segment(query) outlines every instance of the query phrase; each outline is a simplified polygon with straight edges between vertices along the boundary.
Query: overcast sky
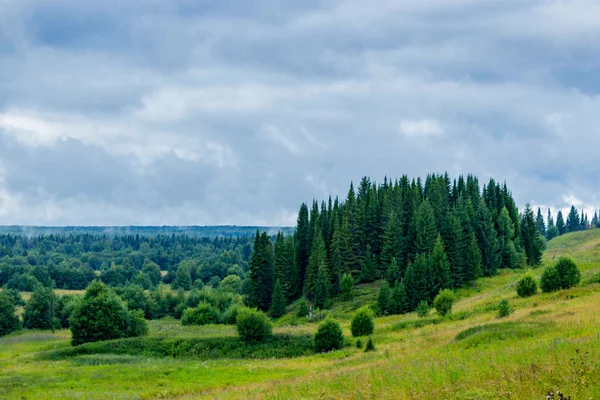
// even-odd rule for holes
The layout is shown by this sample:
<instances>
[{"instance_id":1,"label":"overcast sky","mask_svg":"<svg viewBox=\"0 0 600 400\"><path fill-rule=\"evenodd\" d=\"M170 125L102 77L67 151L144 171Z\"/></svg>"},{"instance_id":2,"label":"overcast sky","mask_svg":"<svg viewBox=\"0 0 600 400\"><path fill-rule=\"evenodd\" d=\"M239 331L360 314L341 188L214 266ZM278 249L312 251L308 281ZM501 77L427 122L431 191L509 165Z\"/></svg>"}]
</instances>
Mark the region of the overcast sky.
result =
<instances>
[{"instance_id":1,"label":"overcast sky","mask_svg":"<svg viewBox=\"0 0 600 400\"><path fill-rule=\"evenodd\" d=\"M563 208L572 202L591 211L600 207L600 95L600 2L596 0L513 0L491 1L469 0L289 0L85 0L0 0L0 224L59 225L192 225L225 224L294 225L299 203L331 194L345 196L349 183L369 174L374 180L447 171L453 176L470 173L507 182L518 203Z\"/></svg>"}]
</instances>

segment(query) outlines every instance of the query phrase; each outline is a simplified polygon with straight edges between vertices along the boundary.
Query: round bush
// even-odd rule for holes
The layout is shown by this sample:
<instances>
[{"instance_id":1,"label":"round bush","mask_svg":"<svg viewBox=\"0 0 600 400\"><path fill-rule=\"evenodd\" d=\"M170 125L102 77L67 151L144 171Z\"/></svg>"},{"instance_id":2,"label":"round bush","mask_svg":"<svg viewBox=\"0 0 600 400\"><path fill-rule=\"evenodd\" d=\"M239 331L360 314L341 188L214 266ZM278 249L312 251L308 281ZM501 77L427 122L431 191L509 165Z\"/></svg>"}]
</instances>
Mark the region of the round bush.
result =
<instances>
[{"instance_id":1,"label":"round bush","mask_svg":"<svg viewBox=\"0 0 600 400\"><path fill-rule=\"evenodd\" d=\"M206 303L202 303L195 308L189 308L185 310L182 316L181 324L185 326L196 325L200 326L210 324L214 324L218 323L219 319L219 315L217 311L210 305Z\"/></svg>"},{"instance_id":2,"label":"round bush","mask_svg":"<svg viewBox=\"0 0 600 400\"><path fill-rule=\"evenodd\" d=\"M561 257L556 264L555 267L560 278L561 284L561 289L567 289L578 285L581 279L581 275L579 270L577 266L571 258L565 257Z\"/></svg>"},{"instance_id":3,"label":"round bush","mask_svg":"<svg viewBox=\"0 0 600 400\"><path fill-rule=\"evenodd\" d=\"M315 352L326 352L343 348L344 342L343 332L338 322L332 318L328 318L320 324L314 338L315 342Z\"/></svg>"},{"instance_id":4,"label":"round bush","mask_svg":"<svg viewBox=\"0 0 600 400\"><path fill-rule=\"evenodd\" d=\"M365 306L356 311L352 318L351 325L351 332L353 337L368 336L372 334L374 330L374 326L373 313L369 308Z\"/></svg>"},{"instance_id":5,"label":"round bush","mask_svg":"<svg viewBox=\"0 0 600 400\"><path fill-rule=\"evenodd\" d=\"M431 307L427 301L420 301L416 309L417 316L422 318L427 316L429 313L431 309Z\"/></svg>"},{"instance_id":6,"label":"round bush","mask_svg":"<svg viewBox=\"0 0 600 400\"><path fill-rule=\"evenodd\" d=\"M518 296L523 298L532 296L536 294L538 289L537 283L535 279L531 273L527 273L517 284L517 292Z\"/></svg>"},{"instance_id":7,"label":"round bush","mask_svg":"<svg viewBox=\"0 0 600 400\"><path fill-rule=\"evenodd\" d=\"M242 308L238 310L236 321L237 330L239 335L242 340L251 343L255 343L263 341L263 340L272 336L272 324L263 312L255 309Z\"/></svg>"},{"instance_id":8,"label":"round bush","mask_svg":"<svg viewBox=\"0 0 600 400\"><path fill-rule=\"evenodd\" d=\"M540 286L543 292L547 293L557 291L561 289L561 280L558 272L555 266L551 266L546 268L541 277Z\"/></svg>"},{"instance_id":9,"label":"round bush","mask_svg":"<svg viewBox=\"0 0 600 400\"><path fill-rule=\"evenodd\" d=\"M440 292L435 298L433 303L434 307L437 311L440 316L444 316L450 314L453 304L455 298L453 293L451 290L445 289Z\"/></svg>"}]
</instances>

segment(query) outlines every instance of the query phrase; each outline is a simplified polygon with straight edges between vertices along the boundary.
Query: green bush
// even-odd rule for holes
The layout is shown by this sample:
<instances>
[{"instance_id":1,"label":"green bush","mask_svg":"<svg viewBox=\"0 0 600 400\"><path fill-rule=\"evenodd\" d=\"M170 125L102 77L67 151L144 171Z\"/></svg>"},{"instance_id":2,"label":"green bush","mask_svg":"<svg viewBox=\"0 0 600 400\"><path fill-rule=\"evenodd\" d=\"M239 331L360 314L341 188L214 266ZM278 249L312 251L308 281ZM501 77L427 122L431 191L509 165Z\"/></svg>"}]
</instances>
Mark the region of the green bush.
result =
<instances>
[{"instance_id":1,"label":"green bush","mask_svg":"<svg viewBox=\"0 0 600 400\"><path fill-rule=\"evenodd\" d=\"M545 269L541 277L540 286L543 292L548 293L557 291L561 289L561 280L558 272L555 266L550 266Z\"/></svg>"},{"instance_id":2,"label":"green bush","mask_svg":"<svg viewBox=\"0 0 600 400\"><path fill-rule=\"evenodd\" d=\"M272 324L264 313L256 309L242 308L238 310L236 326L239 336L243 341L251 343L258 343L272 336Z\"/></svg>"},{"instance_id":3,"label":"green bush","mask_svg":"<svg viewBox=\"0 0 600 400\"><path fill-rule=\"evenodd\" d=\"M532 296L536 294L538 289L537 282L531 273L532 272L528 272L522 279L520 279L517 285L517 292L518 296L523 298Z\"/></svg>"},{"instance_id":4,"label":"green bush","mask_svg":"<svg viewBox=\"0 0 600 400\"><path fill-rule=\"evenodd\" d=\"M221 323L229 325L235 325L237 321L237 319L238 311L243 307L239 304L235 304L230 305L228 309L222 314L221 319Z\"/></svg>"},{"instance_id":5,"label":"green bush","mask_svg":"<svg viewBox=\"0 0 600 400\"><path fill-rule=\"evenodd\" d=\"M359 339L358 338L356 342L356 346L358 349L362 349L362 347L363 345L361 340Z\"/></svg>"},{"instance_id":6,"label":"green bush","mask_svg":"<svg viewBox=\"0 0 600 400\"><path fill-rule=\"evenodd\" d=\"M15 289L10 289L6 287L2 290L2 293L8 296L12 299L14 306L25 306L26 304L19 291Z\"/></svg>"},{"instance_id":7,"label":"green bush","mask_svg":"<svg viewBox=\"0 0 600 400\"><path fill-rule=\"evenodd\" d=\"M580 283L581 278L581 274L577 266L573 260L567 257L561 257L558 261L555 266L561 281L561 289L567 289L576 286Z\"/></svg>"},{"instance_id":8,"label":"green bush","mask_svg":"<svg viewBox=\"0 0 600 400\"><path fill-rule=\"evenodd\" d=\"M146 336L149 331L149 327L147 321L145 320L143 311L139 310L133 310L128 313L128 324L126 333L126 337L133 337Z\"/></svg>"},{"instance_id":9,"label":"green bush","mask_svg":"<svg viewBox=\"0 0 600 400\"><path fill-rule=\"evenodd\" d=\"M342 330L338 322L332 318L328 318L320 324L314 338L315 344L315 352L326 352L334 350L338 350L342 348L344 344L344 339Z\"/></svg>"},{"instance_id":10,"label":"green bush","mask_svg":"<svg viewBox=\"0 0 600 400\"><path fill-rule=\"evenodd\" d=\"M450 290L444 289L436 296L433 303L434 307L437 311L440 316L444 316L451 313L451 311L455 298L454 293Z\"/></svg>"},{"instance_id":11,"label":"green bush","mask_svg":"<svg viewBox=\"0 0 600 400\"><path fill-rule=\"evenodd\" d=\"M19 318L15 314L15 305L13 299L11 295L3 291L4 292L0 292L0 337L20 329L20 322Z\"/></svg>"},{"instance_id":12,"label":"green bush","mask_svg":"<svg viewBox=\"0 0 600 400\"><path fill-rule=\"evenodd\" d=\"M210 305L206 303L202 303L195 308L189 308L184 311L181 320L181 324L184 326L198 325L199 326L210 324L215 324L219 322L219 315L217 311Z\"/></svg>"},{"instance_id":13,"label":"green bush","mask_svg":"<svg viewBox=\"0 0 600 400\"><path fill-rule=\"evenodd\" d=\"M375 351L375 347L371 337L369 337L367 344L365 348L365 352L370 352Z\"/></svg>"},{"instance_id":14,"label":"green bush","mask_svg":"<svg viewBox=\"0 0 600 400\"><path fill-rule=\"evenodd\" d=\"M422 318L425 317L430 313L431 307L427 301L420 301L418 305L415 311L416 311L417 315Z\"/></svg>"},{"instance_id":15,"label":"green bush","mask_svg":"<svg viewBox=\"0 0 600 400\"><path fill-rule=\"evenodd\" d=\"M357 310L353 316L351 322L351 332L353 337L367 336L372 334L374 330L374 326L373 313L367 306L363 306L363 307Z\"/></svg>"},{"instance_id":16,"label":"green bush","mask_svg":"<svg viewBox=\"0 0 600 400\"><path fill-rule=\"evenodd\" d=\"M510 305L508 300L506 299L502 299L504 300L501 300L497 307L498 314L497 312L498 319L499 318L503 318L508 316L514 312L512 311L514 311Z\"/></svg>"},{"instance_id":17,"label":"green bush","mask_svg":"<svg viewBox=\"0 0 600 400\"><path fill-rule=\"evenodd\" d=\"M60 321L57 317L56 312L56 304L57 300L56 296L52 290L39 286L27 303L23 317L23 328L30 329L51 330L60 328Z\"/></svg>"},{"instance_id":18,"label":"green bush","mask_svg":"<svg viewBox=\"0 0 600 400\"><path fill-rule=\"evenodd\" d=\"M126 307L120 298L102 282L96 280L89 285L83 298L78 303L69 320L72 337L71 342L75 346L90 342L102 341L122 338L146 331L141 326L140 314L132 315L127 311ZM130 323L138 325L130 327Z\"/></svg>"}]
</instances>

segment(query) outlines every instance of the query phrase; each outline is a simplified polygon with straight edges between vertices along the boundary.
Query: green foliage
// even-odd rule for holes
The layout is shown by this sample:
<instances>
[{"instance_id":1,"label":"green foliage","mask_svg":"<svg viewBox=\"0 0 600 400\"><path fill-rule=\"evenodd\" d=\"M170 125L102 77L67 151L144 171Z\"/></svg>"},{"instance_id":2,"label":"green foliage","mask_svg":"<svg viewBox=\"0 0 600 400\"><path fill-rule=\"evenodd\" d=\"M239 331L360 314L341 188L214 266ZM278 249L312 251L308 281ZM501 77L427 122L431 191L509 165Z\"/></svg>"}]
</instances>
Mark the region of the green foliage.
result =
<instances>
[{"instance_id":1,"label":"green foliage","mask_svg":"<svg viewBox=\"0 0 600 400\"><path fill-rule=\"evenodd\" d=\"M205 303L201 303L195 308L189 308L185 310L182 316L181 320L181 324L184 326L198 325L199 326L210 324L215 324L219 322L219 314L215 308L209 304Z\"/></svg>"},{"instance_id":2,"label":"green foliage","mask_svg":"<svg viewBox=\"0 0 600 400\"><path fill-rule=\"evenodd\" d=\"M243 308L238 310L236 321L237 330L240 337L243 341L250 343L258 343L272 336L272 325L265 314L261 310L247 308Z\"/></svg>"},{"instance_id":3,"label":"green foliage","mask_svg":"<svg viewBox=\"0 0 600 400\"><path fill-rule=\"evenodd\" d=\"M433 304L434 307L440 316L445 316L451 313L451 311L455 298L454 293L450 290L444 288L435 298Z\"/></svg>"},{"instance_id":4,"label":"green foliage","mask_svg":"<svg viewBox=\"0 0 600 400\"><path fill-rule=\"evenodd\" d=\"M19 318L15 314L15 306L12 295L2 291L0 294L0 337L4 336L20 329L20 322Z\"/></svg>"},{"instance_id":5,"label":"green foliage","mask_svg":"<svg viewBox=\"0 0 600 400\"><path fill-rule=\"evenodd\" d=\"M344 338L342 330L338 322L332 318L328 318L320 324L314 337L315 347L315 351L321 353L343 348L344 342Z\"/></svg>"},{"instance_id":6,"label":"green foliage","mask_svg":"<svg viewBox=\"0 0 600 400\"><path fill-rule=\"evenodd\" d=\"M177 269L176 278L172 285L173 289L181 288L185 290L191 290L192 286L192 280L191 275L190 268L187 262L182 262Z\"/></svg>"},{"instance_id":7,"label":"green foliage","mask_svg":"<svg viewBox=\"0 0 600 400\"><path fill-rule=\"evenodd\" d=\"M383 281L380 287L379 293L377 299L377 310L379 315L390 315L393 311L393 293L387 281Z\"/></svg>"},{"instance_id":8,"label":"green foliage","mask_svg":"<svg viewBox=\"0 0 600 400\"><path fill-rule=\"evenodd\" d=\"M241 289L242 285L242 281L240 277L236 275L228 275L220 282L219 287L220 290L225 292L232 293L239 293Z\"/></svg>"},{"instance_id":9,"label":"green foliage","mask_svg":"<svg viewBox=\"0 0 600 400\"><path fill-rule=\"evenodd\" d=\"M372 312L367 306L363 306L355 312L352 318L351 323L351 332L353 337L357 337L366 336L373 334L374 330L374 317Z\"/></svg>"},{"instance_id":10,"label":"green foliage","mask_svg":"<svg viewBox=\"0 0 600 400\"><path fill-rule=\"evenodd\" d=\"M265 232L261 234L257 231L254 243L254 249L250 261L250 286L248 296L248 304L261 310L265 311L269 310L271 303L272 293L274 286L275 269L272 244L269 238Z\"/></svg>"},{"instance_id":11,"label":"green foliage","mask_svg":"<svg viewBox=\"0 0 600 400\"><path fill-rule=\"evenodd\" d=\"M137 337L144 336L148 335L149 329L148 323L145 319L143 311L139 310L134 310L128 313L127 332L126 330L125 336L129 338L133 337Z\"/></svg>"},{"instance_id":12,"label":"green foliage","mask_svg":"<svg viewBox=\"0 0 600 400\"><path fill-rule=\"evenodd\" d=\"M342 298L347 301L348 300L352 299L352 294L354 285L354 281L351 274L350 273L346 273L342 275L341 285L342 289Z\"/></svg>"},{"instance_id":13,"label":"green foliage","mask_svg":"<svg viewBox=\"0 0 600 400\"><path fill-rule=\"evenodd\" d=\"M429 315L431 308L430 304L426 301L420 301L415 311L419 317L423 318Z\"/></svg>"},{"instance_id":14,"label":"green foliage","mask_svg":"<svg viewBox=\"0 0 600 400\"><path fill-rule=\"evenodd\" d=\"M372 255L371 249L368 244L365 251L365 256L362 265L360 273L360 282L365 283L372 282L376 280L376 267L375 262Z\"/></svg>"},{"instance_id":15,"label":"green foliage","mask_svg":"<svg viewBox=\"0 0 600 400\"><path fill-rule=\"evenodd\" d=\"M469 328L459 333L455 338L455 342L461 342L464 348L473 348L499 341L516 340L521 340L533 337L548 330L551 324L547 323L523 322L504 322L481 325Z\"/></svg>"},{"instance_id":16,"label":"green foliage","mask_svg":"<svg viewBox=\"0 0 600 400\"><path fill-rule=\"evenodd\" d=\"M371 337L369 337L365 348L365 352L371 352L375 351L375 348L374 343Z\"/></svg>"},{"instance_id":17,"label":"green foliage","mask_svg":"<svg viewBox=\"0 0 600 400\"><path fill-rule=\"evenodd\" d=\"M89 285L84 296L75 309L69 320L72 334L72 344L76 346L84 343L116 339L127 337L130 332L140 332L139 327L129 331L129 324L132 319L121 299L110 289L106 285L99 281L94 281ZM137 324L137 319L134 319Z\"/></svg>"},{"instance_id":18,"label":"green foliage","mask_svg":"<svg viewBox=\"0 0 600 400\"><path fill-rule=\"evenodd\" d=\"M386 278L390 285L394 286L401 281L402 275L395 257L392 257L391 261L386 271Z\"/></svg>"},{"instance_id":19,"label":"green foliage","mask_svg":"<svg viewBox=\"0 0 600 400\"><path fill-rule=\"evenodd\" d=\"M314 294L314 305L318 308L324 308L326 304L329 297L330 289L330 282L328 274L328 270L326 264L323 262L319 268L318 273L316 278Z\"/></svg>"},{"instance_id":20,"label":"green foliage","mask_svg":"<svg viewBox=\"0 0 600 400\"><path fill-rule=\"evenodd\" d=\"M26 304L19 291L15 289L4 288L2 291L3 294L11 298L12 301L15 306L25 306Z\"/></svg>"},{"instance_id":21,"label":"green foliage","mask_svg":"<svg viewBox=\"0 0 600 400\"><path fill-rule=\"evenodd\" d=\"M275 283L275 287L273 292L270 313L271 318L279 318L285 314L286 308L286 300L284 296L281 284L280 284L279 280Z\"/></svg>"},{"instance_id":22,"label":"green foliage","mask_svg":"<svg viewBox=\"0 0 600 400\"><path fill-rule=\"evenodd\" d=\"M58 298L56 310L56 315L60 322L60 326L64 329L69 329L69 319L72 314L77 306L80 300L80 296L65 295Z\"/></svg>"},{"instance_id":23,"label":"green foliage","mask_svg":"<svg viewBox=\"0 0 600 400\"><path fill-rule=\"evenodd\" d=\"M521 227L521 238L527 261L527 264L533 266L538 265L541 261L543 250L543 243L541 237L540 231L535 219L534 214L529 205L527 204L522 216Z\"/></svg>"},{"instance_id":24,"label":"green foliage","mask_svg":"<svg viewBox=\"0 0 600 400\"><path fill-rule=\"evenodd\" d=\"M229 325L236 325L238 312L243 306L235 303L230 305L226 311L221 315L221 323Z\"/></svg>"},{"instance_id":25,"label":"green foliage","mask_svg":"<svg viewBox=\"0 0 600 400\"><path fill-rule=\"evenodd\" d=\"M27 329L52 330L60 328L60 321L56 312L56 306L57 298L51 289L42 287L38 287L30 299L27 303L23 317L23 327Z\"/></svg>"},{"instance_id":26,"label":"green foliage","mask_svg":"<svg viewBox=\"0 0 600 400\"><path fill-rule=\"evenodd\" d=\"M561 278L555 266L548 266L544 271L541 277L540 286L543 292L548 293L557 291L561 289L562 285Z\"/></svg>"},{"instance_id":27,"label":"green foliage","mask_svg":"<svg viewBox=\"0 0 600 400\"><path fill-rule=\"evenodd\" d=\"M443 289L451 287L450 272L450 264L444 249L443 243L439 234L434 244L434 248L428 261L429 265L429 278L427 282L428 297L433 298Z\"/></svg>"},{"instance_id":28,"label":"green foliage","mask_svg":"<svg viewBox=\"0 0 600 400\"><path fill-rule=\"evenodd\" d=\"M357 339L356 344L356 348L361 349L362 349L363 344L362 343L361 339L359 339L361 338Z\"/></svg>"},{"instance_id":29,"label":"green foliage","mask_svg":"<svg viewBox=\"0 0 600 400\"><path fill-rule=\"evenodd\" d=\"M299 303L296 315L299 318L307 317L309 314L309 310L308 305L306 299L302 298Z\"/></svg>"},{"instance_id":30,"label":"green foliage","mask_svg":"<svg viewBox=\"0 0 600 400\"><path fill-rule=\"evenodd\" d=\"M566 257L561 257L555 265L555 267L560 278L561 284L561 289L567 289L576 286L580 283L581 279L581 274L577 266L574 261L570 258Z\"/></svg>"},{"instance_id":31,"label":"green foliage","mask_svg":"<svg viewBox=\"0 0 600 400\"><path fill-rule=\"evenodd\" d=\"M536 281L531 272L529 272L521 279L520 279L517 285L517 292L518 296L523 298L532 296L536 294L538 289L537 281Z\"/></svg>"},{"instance_id":32,"label":"green foliage","mask_svg":"<svg viewBox=\"0 0 600 400\"><path fill-rule=\"evenodd\" d=\"M502 299L499 303L497 307L497 317L499 318L503 318L508 316L514 312L513 308L511 307L509 301L506 299Z\"/></svg>"},{"instance_id":33,"label":"green foliage","mask_svg":"<svg viewBox=\"0 0 600 400\"><path fill-rule=\"evenodd\" d=\"M406 293L405 287L403 283L398 283L394 288L392 296L393 305L393 309L394 313L399 314L404 314L412 311L410 303Z\"/></svg>"}]
</instances>

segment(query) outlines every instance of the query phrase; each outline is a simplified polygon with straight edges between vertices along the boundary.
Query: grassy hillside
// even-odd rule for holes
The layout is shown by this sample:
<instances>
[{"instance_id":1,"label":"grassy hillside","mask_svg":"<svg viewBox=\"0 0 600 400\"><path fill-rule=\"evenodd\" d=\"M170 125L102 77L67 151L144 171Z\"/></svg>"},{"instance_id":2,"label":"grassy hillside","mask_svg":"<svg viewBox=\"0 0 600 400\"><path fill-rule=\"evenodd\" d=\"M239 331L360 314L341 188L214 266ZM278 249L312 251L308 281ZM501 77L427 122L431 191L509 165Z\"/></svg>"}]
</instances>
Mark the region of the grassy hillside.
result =
<instances>
[{"instance_id":1,"label":"grassy hillside","mask_svg":"<svg viewBox=\"0 0 600 400\"><path fill-rule=\"evenodd\" d=\"M451 316L442 318L433 313L426 318L418 318L415 314L377 318L374 339L377 351L367 354L355 347L349 331L349 315L361 305L375 302L377 284L360 287L353 301L334 303L333 314L342 321L347 344L343 350L323 355L302 355L293 358L245 359L233 357L209 361L201 357L158 357L151 352L122 350L128 347L120 344L113 354L106 351L107 346L97 346L97 351L69 352L69 331L50 333L30 332L0 339L0 398L54 399L60 398L112 399L195 398L228 399L508 399L544 399L547 392L559 390L575 399L600 399L600 269L600 229L566 235L550 242L541 267L533 271L539 279L544 267L563 254L573 257L582 270L583 281L579 287L552 294L538 294L530 299L519 299L515 292L516 282L525 271L504 271L496 277L479 279L474 286L458 292L460 298ZM235 337L235 328L225 326L181 327L176 320L152 321L149 340ZM275 333L301 335L316 331L316 324L304 324L294 318L292 305L289 313L278 322ZM506 298L516 310L511 316L500 320L496 316L496 304Z\"/></svg>"}]
</instances>

